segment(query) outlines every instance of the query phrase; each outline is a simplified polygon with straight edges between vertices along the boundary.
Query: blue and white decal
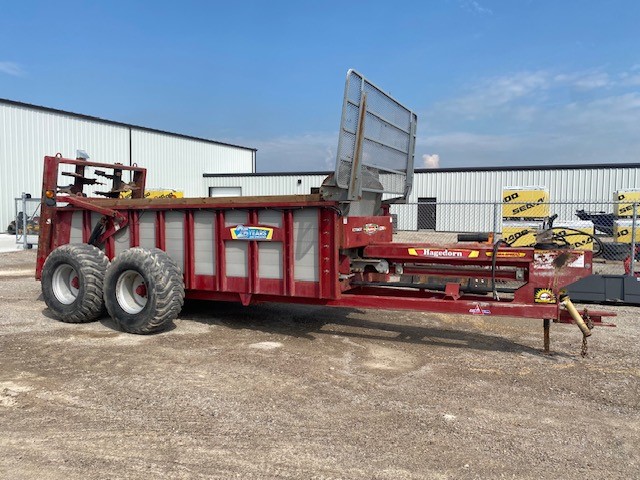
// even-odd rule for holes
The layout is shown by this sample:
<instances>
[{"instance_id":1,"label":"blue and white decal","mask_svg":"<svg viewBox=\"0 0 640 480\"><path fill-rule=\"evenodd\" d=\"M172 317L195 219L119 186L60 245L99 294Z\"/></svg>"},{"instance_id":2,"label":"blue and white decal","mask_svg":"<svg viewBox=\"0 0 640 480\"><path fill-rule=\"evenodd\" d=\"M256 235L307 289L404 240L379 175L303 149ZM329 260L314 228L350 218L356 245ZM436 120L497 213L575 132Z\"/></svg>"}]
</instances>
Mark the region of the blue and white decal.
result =
<instances>
[{"instance_id":1,"label":"blue and white decal","mask_svg":"<svg viewBox=\"0 0 640 480\"><path fill-rule=\"evenodd\" d=\"M250 226L239 225L230 228L232 238L238 240L257 240L268 241L272 239L273 233L273 229L266 227L260 227Z\"/></svg>"}]
</instances>

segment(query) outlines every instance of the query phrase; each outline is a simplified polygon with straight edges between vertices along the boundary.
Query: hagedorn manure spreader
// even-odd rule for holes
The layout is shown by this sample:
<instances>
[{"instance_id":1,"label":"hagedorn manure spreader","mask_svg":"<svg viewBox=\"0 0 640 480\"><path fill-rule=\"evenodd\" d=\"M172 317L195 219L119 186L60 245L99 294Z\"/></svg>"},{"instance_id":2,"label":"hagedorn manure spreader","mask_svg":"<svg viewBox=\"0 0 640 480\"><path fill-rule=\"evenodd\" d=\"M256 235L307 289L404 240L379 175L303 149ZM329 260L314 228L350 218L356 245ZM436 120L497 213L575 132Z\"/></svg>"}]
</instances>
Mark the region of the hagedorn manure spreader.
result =
<instances>
[{"instance_id":1,"label":"hagedorn manure spreader","mask_svg":"<svg viewBox=\"0 0 640 480\"><path fill-rule=\"evenodd\" d=\"M480 236L448 245L393 242L391 204L405 202L411 190L417 116L356 72L348 71L335 172L324 181L319 194L305 195L217 198L144 198L146 170L136 165L106 164L58 156L45 157L36 277L41 280L44 300L51 311L64 322L87 322L102 316L105 307L119 328L132 333L151 333L167 327L179 314L185 298L237 302L247 305L263 302L290 302L319 305L483 315L499 315L544 319L545 347L549 351L549 322L577 323L586 338L605 312L578 312L564 293L562 288L592 273L592 253L543 243L533 248L512 248L500 241L493 243ZM87 192L89 186L107 183L102 192ZM63 177L72 178L71 185L60 187ZM130 198L121 198L123 192L131 192Z\"/></svg>"}]
</instances>

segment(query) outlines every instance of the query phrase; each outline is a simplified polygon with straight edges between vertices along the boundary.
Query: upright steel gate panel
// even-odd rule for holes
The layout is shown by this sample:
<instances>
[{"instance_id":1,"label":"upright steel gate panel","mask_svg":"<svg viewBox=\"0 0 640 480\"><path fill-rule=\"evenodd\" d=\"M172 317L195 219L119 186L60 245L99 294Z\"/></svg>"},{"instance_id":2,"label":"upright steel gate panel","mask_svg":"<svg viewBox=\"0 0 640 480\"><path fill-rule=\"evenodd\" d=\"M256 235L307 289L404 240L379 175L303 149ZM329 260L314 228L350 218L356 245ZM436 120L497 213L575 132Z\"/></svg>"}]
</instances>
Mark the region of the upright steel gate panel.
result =
<instances>
[{"instance_id":1,"label":"upright steel gate panel","mask_svg":"<svg viewBox=\"0 0 640 480\"><path fill-rule=\"evenodd\" d=\"M362 191L384 193L406 197L411 189L413 178L413 169L417 116L411 111L353 70L349 70L346 81L335 172L336 186L348 191L349 200L358 200Z\"/></svg>"}]
</instances>

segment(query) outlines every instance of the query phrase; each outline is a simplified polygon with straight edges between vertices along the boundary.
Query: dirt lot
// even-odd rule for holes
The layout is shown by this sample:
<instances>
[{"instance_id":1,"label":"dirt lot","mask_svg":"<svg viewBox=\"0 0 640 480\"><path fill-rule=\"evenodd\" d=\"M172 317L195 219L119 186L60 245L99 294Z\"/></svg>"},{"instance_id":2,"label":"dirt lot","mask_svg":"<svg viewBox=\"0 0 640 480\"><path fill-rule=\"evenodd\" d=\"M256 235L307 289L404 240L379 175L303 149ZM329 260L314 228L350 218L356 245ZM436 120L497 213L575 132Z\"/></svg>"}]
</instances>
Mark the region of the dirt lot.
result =
<instances>
[{"instance_id":1,"label":"dirt lot","mask_svg":"<svg viewBox=\"0 0 640 480\"><path fill-rule=\"evenodd\" d=\"M40 295L40 284L32 279L34 251L0 254L0 477L9 479L290 478L310 479L527 478L636 478L640 465L640 309L607 307L618 312L618 329L597 328L590 342L589 358L579 357L581 334L574 325L552 326L552 356L541 355L542 321L273 305L250 307L213 303L189 303L172 331L152 336L138 336L116 332L108 319L85 325L68 325L50 318Z\"/></svg>"}]
</instances>

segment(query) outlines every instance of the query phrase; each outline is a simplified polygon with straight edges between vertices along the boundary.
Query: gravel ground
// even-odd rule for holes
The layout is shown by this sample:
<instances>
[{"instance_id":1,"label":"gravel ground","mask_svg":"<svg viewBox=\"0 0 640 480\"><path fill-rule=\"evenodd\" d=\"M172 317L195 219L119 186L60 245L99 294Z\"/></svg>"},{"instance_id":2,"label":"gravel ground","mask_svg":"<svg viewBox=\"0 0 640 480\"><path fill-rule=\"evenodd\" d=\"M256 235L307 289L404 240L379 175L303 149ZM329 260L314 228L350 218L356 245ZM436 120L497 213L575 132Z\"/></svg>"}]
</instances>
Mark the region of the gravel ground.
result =
<instances>
[{"instance_id":1,"label":"gravel ground","mask_svg":"<svg viewBox=\"0 0 640 480\"><path fill-rule=\"evenodd\" d=\"M0 233L0 253L7 252L14 252L18 250L22 250L23 248L21 244L20 245L16 243L16 235L11 235L4 233Z\"/></svg>"},{"instance_id":2,"label":"gravel ground","mask_svg":"<svg viewBox=\"0 0 640 480\"><path fill-rule=\"evenodd\" d=\"M542 322L530 320L278 305L247 306L189 302L172 330L152 336L136 336L115 331L109 319L77 326L52 320L40 296L40 284L33 279L34 251L0 254L0 477L9 479L290 478L302 479L615 478L637 478L640 465L640 361L638 308L602 307L616 311L618 328L598 328L591 338L588 358L579 357L581 334L574 325L552 325L552 356L541 355Z\"/></svg>"}]
</instances>

